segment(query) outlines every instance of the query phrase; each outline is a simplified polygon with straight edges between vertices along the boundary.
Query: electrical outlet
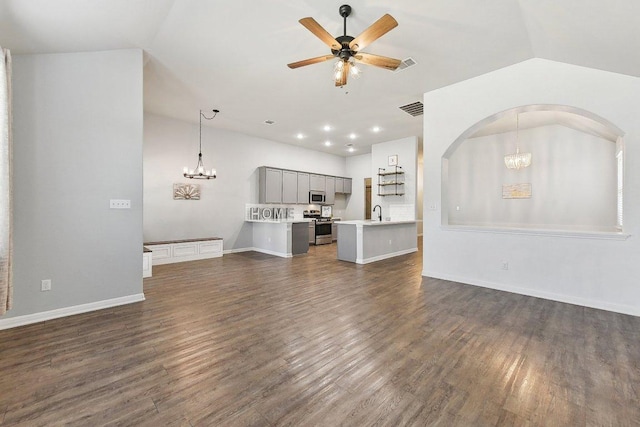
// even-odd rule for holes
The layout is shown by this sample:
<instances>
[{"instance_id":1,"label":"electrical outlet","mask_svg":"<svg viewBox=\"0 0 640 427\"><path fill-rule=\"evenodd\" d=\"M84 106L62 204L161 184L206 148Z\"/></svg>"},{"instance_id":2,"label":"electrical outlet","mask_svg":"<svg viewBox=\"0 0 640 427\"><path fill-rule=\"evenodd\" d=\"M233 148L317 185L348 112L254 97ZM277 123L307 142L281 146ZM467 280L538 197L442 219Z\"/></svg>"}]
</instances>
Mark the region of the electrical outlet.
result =
<instances>
[{"instance_id":1,"label":"electrical outlet","mask_svg":"<svg viewBox=\"0 0 640 427\"><path fill-rule=\"evenodd\" d=\"M503 261L502 264L502 269L505 270L509 270L509 263L507 261Z\"/></svg>"},{"instance_id":2,"label":"electrical outlet","mask_svg":"<svg viewBox=\"0 0 640 427\"><path fill-rule=\"evenodd\" d=\"M41 281L41 291L50 291L52 286L52 282L51 279L46 279Z\"/></svg>"},{"instance_id":3,"label":"electrical outlet","mask_svg":"<svg viewBox=\"0 0 640 427\"><path fill-rule=\"evenodd\" d=\"M130 200L122 199L111 199L110 202L110 208L113 209L130 209L131 207L131 202Z\"/></svg>"}]
</instances>

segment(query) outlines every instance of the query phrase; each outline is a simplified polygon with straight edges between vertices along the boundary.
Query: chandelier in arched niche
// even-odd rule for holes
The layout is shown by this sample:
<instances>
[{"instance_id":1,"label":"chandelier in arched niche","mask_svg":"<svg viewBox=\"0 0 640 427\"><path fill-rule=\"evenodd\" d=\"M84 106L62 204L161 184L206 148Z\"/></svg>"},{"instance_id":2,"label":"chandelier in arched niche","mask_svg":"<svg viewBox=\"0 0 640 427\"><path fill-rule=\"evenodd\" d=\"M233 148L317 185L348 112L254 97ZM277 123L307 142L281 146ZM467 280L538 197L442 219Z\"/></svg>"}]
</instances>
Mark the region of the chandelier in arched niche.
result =
<instances>
[{"instance_id":1,"label":"chandelier in arched niche","mask_svg":"<svg viewBox=\"0 0 640 427\"><path fill-rule=\"evenodd\" d=\"M624 132L607 120L591 112L574 107L558 105L526 105L502 111L485 118L467 129L451 144L442 157L442 224L452 226L499 227L509 229L547 229L579 231L621 231L623 226L624 166Z\"/></svg>"}]
</instances>

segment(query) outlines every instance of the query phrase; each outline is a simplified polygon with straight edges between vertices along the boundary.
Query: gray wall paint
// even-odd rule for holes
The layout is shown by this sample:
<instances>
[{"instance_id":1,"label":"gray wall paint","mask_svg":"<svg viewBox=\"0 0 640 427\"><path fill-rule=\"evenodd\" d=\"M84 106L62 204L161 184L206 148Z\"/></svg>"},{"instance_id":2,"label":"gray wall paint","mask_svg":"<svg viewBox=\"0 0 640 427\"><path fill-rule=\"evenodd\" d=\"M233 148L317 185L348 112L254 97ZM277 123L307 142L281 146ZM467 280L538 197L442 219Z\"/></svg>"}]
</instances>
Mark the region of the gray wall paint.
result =
<instances>
[{"instance_id":1,"label":"gray wall paint","mask_svg":"<svg viewBox=\"0 0 640 427\"><path fill-rule=\"evenodd\" d=\"M14 277L15 291L14 308L5 317L18 316L142 293L142 133L143 129L142 78L142 53L139 49L108 52L14 56L13 72L14 106L14 143L15 211L14 246L15 252ZM109 210L109 199L131 199L131 210ZM40 292L41 279L52 279L52 291Z\"/></svg>"},{"instance_id":2,"label":"gray wall paint","mask_svg":"<svg viewBox=\"0 0 640 427\"><path fill-rule=\"evenodd\" d=\"M515 152L515 132L469 139L463 142L450 157L448 164L448 217L450 225L480 225L575 228L614 231L616 224L617 183L616 143L562 126L554 125L518 131L520 152L532 152L532 165L519 171L506 169L503 159L504 154ZM532 197L528 199L502 199L502 184L528 183L532 184Z\"/></svg>"},{"instance_id":3,"label":"gray wall paint","mask_svg":"<svg viewBox=\"0 0 640 427\"><path fill-rule=\"evenodd\" d=\"M408 137L402 139L376 144L372 146L372 160L371 165L372 187L372 207L380 203L384 219L390 217L390 205L413 205L413 218L399 218L404 220L408 219L412 220L416 219L417 186L418 166L418 137ZM382 168L388 171L394 170L393 166L388 166L388 157L393 155L398 155L398 166L401 166L404 173L404 185L398 189L404 191L405 195L395 196L378 196L378 169ZM398 218L392 218L392 220L397 220ZM375 218L374 214L371 218Z\"/></svg>"},{"instance_id":4,"label":"gray wall paint","mask_svg":"<svg viewBox=\"0 0 640 427\"><path fill-rule=\"evenodd\" d=\"M269 166L345 177L345 158L320 152L215 128L215 119L208 127L203 122L202 147L204 164L208 168L216 167L219 177L215 180L187 180L182 175L183 166L196 167L199 125L149 114L145 114L144 171L144 241L156 241L186 238L223 237L225 250L249 248L253 246L252 224L244 222L246 203L258 203L258 166ZM196 201L172 200L172 185L180 181L201 184L201 199ZM338 194L333 212L333 216L343 216L349 198Z\"/></svg>"},{"instance_id":5,"label":"gray wall paint","mask_svg":"<svg viewBox=\"0 0 640 427\"><path fill-rule=\"evenodd\" d=\"M365 218L365 187L364 182L365 178L372 178L371 169L372 155L370 153L362 155L349 157L346 160L348 176L352 178L352 193L350 196L348 205L343 219L348 220L356 220ZM375 191L374 187L371 191Z\"/></svg>"},{"instance_id":6,"label":"gray wall paint","mask_svg":"<svg viewBox=\"0 0 640 427\"><path fill-rule=\"evenodd\" d=\"M640 156L635 148L640 145L640 79L633 77L540 59L533 59L427 93L424 97L424 207L423 275L451 280L632 314L640 315L640 289L638 285L640 242L636 237L640 224ZM625 240L605 240L598 236L562 235L544 235L537 233L501 233L493 230L467 231L442 226L440 207L442 199L442 156L463 133L480 121L497 113L532 104L569 106L589 112L610 122L624 132L625 156L625 222L623 231L632 235ZM508 262L509 270L502 270L503 262Z\"/></svg>"}]
</instances>

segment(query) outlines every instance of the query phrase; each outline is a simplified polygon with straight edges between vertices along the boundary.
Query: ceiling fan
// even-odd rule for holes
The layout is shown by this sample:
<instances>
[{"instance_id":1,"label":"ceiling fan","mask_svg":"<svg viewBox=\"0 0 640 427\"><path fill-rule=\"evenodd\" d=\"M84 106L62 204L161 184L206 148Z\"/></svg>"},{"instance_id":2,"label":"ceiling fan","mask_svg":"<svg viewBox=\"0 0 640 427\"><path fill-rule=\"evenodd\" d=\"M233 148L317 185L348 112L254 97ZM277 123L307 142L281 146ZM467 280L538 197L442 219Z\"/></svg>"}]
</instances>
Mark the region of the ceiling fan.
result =
<instances>
[{"instance_id":1,"label":"ceiling fan","mask_svg":"<svg viewBox=\"0 0 640 427\"><path fill-rule=\"evenodd\" d=\"M335 86L346 86L348 75L357 76L358 71L355 62L366 64L394 71L400 64L401 60L360 52L364 48L398 25L397 21L387 13L366 29L358 37L347 36L346 19L351 14L352 8L348 5L342 5L339 9L340 16L344 18L344 34L335 38L329 33L316 21L310 17L299 19L300 23L331 48L331 54L308 59L288 64L289 68L293 69L330 60L335 58L339 59L335 67Z\"/></svg>"}]
</instances>

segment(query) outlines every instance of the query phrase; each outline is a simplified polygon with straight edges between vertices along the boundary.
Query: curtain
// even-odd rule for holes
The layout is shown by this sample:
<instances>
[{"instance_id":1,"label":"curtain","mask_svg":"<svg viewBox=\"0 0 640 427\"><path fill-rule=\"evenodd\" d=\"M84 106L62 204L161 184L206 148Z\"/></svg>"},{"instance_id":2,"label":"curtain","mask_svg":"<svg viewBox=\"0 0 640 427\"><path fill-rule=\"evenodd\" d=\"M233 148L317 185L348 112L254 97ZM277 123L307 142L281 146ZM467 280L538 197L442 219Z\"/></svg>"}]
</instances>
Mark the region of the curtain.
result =
<instances>
[{"instance_id":1,"label":"curtain","mask_svg":"<svg viewBox=\"0 0 640 427\"><path fill-rule=\"evenodd\" d=\"M0 47L0 316L6 313L12 306L13 287L12 282L12 172L11 96L11 58L9 50Z\"/></svg>"}]
</instances>

